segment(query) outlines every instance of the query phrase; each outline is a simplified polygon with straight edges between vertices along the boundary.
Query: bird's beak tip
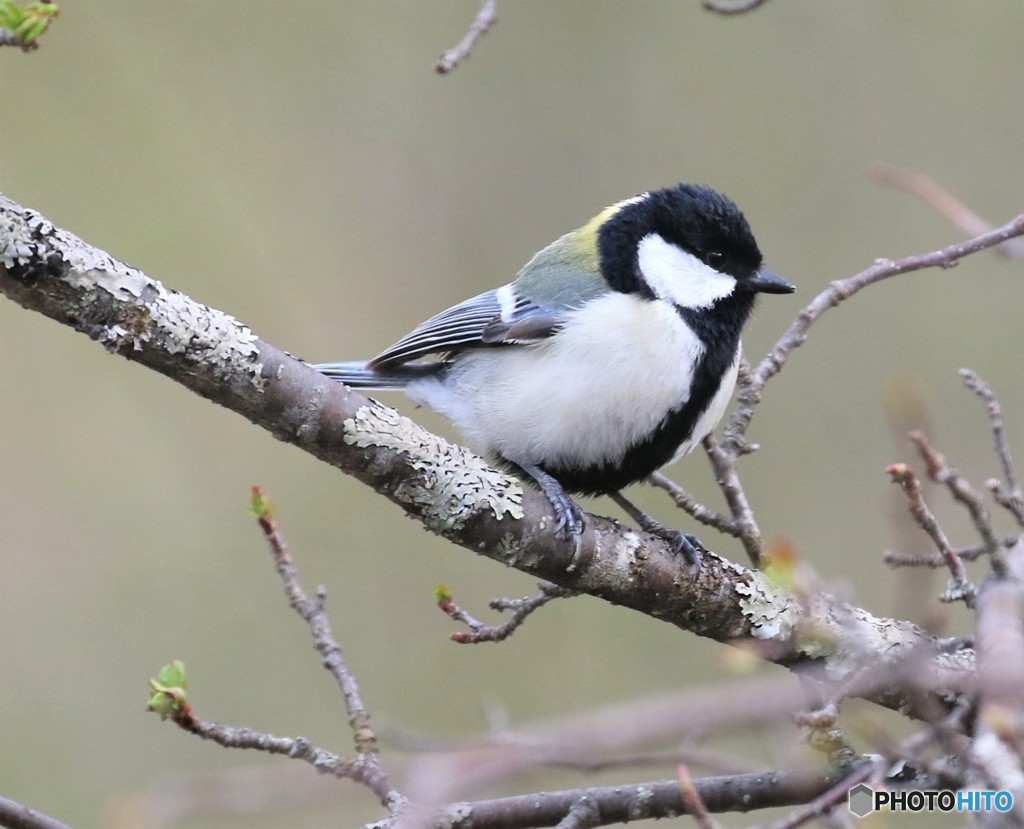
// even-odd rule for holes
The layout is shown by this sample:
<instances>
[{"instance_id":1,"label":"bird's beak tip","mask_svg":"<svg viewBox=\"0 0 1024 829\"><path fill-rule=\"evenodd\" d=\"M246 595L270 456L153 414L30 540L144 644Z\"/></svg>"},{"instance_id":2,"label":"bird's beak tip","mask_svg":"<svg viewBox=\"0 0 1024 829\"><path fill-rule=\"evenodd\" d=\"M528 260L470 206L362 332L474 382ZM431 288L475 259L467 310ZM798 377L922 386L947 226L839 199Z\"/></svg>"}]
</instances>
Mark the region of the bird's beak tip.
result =
<instances>
[{"instance_id":1,"label":"bird's beak tip","mask_svg":"<svg viewBox=\"0 0 1024 829\"><path fill-rule=\"evenodd\" d=\"M787 293L792 293L796 291L796 286L769 270L762 268L758 270L753 279L753 288L758 292L782 294Z\"/></svg>"}]
</instances>

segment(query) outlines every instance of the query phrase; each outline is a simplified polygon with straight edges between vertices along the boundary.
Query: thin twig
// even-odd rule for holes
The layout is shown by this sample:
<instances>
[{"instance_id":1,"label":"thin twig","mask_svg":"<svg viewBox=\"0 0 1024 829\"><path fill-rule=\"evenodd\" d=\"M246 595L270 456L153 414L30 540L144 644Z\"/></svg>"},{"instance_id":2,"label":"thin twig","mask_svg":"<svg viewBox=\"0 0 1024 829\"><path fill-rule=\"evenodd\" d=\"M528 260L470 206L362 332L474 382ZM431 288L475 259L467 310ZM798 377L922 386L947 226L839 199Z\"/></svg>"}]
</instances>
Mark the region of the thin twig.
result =
<instances>
[{"instance_id":1,"label":"thin twig","mask_svg":"<svg viewBox=\"0 0 1024 829\"><path fill-rule=\"evenodd\" d=\"M867 286L894 276L933 267L946 269L955 266L962 258L1024 234L1024 214L1001 227L968 240L928 253L911 256L896 260L879 259L870 268L845 279L834 281L805 307L783 335L753 370L744 365L738 378L736 396L737 402L720 442L709 436L704 443L717 481L725 496L738 529L737 536L741 539L752 562L756 567L761 557L762 538L736 469L737 458L757 448L747 442L746 435L767 382L780 371L794 350L806 341L809 329L828 310L840 304ZM1024 505L1018 518L1024 526Z\"/></svg>"},{"instance_id":2,"label":"thin twig","mask_svg":"<svg viewBox=\"0 0 1024 829\"><path fill-rule=\"evenodd\" d=\"M476 41L491 28L496 21L496 0L483 0L481 7L462 40L453 48L447 51L440 57L435 65L435 70L440 74L446 74L468 57Z\"/></svg>"},{"instance_id":3,"label":"thin twig","mask_svg":"<svg viewBox=\"0 0 1024 829\"><path fill-rule=\"evenodd\" d=\"M996 453L1002 467L1006 483L1014 497L1021 497L1022 493L1016 475L1011 455L1005 439L1004 420L1001 406L990 385L970 369L961 369L959 373L965 385L977 395L986 405L993 434Z\"/></svg>"},{"instance_id":4,"label":"thin twig","mask_svg":"<svg viewBox=\"0 0 1024 829\"><path fill-rule=\"evenodd\" d=\"M981 537L985 551L990 554L997 554L1000 548L999 540L995 536L987 510L979 494L966 479L959 475L957 470L949 466L944 455L932 447L924 433L914 430L907 435L917 449L925 464L928 476L935 482L946 486L955 500L963 504L967 510L976 529Z\"/></svg>"},{"instance_id":5,"label":"thin twig","mask_svg":"<svg viewBox=\"0 0 1024 829\"><path fill-rule=\"evenodd\" d=\"M388 809L393 809L401 799L390 783L379 761L379 744L368 713L362 701L357 682L345 663L341 649L332 634L329 620L325 611L325 593L322 587L318 588L316 599L312 600L307 596L298 580L298 571L290 555L270 505L259 487L253 487L253 510L273 556L276 569L282 581L289 604L309 626L315 648L320 655L323 665L335 679L343 695L357 755L347 775L370 788Z\"/></svg>"},{"instance_id":6,"label":"thin twig","mask_svg":"<svg viewBox=\"0 0 1024 829\"><path fill-rule=\"evenodd\" d=\"M493 599L489 604L492 609L501 612L512 612L511 617L501 625L491 626L481 622L457 605L446 590L439 589L437 595L438 606L451 618L467 625L473 632L456 631L449 635L452 640L461 644L475 644L483 642L500 642L507 638L525 621L528 616L554 599L575 595L574 591L549 583L538 584L540 595L517 599L499 598Z\"/></svg>"},{"instance_id":7,"label":"thin twig","mask_svg":"<svg viewBox=\"0 0 1024 829\"><path fill-rule=\"evenodd\" d=\"M1020 526L1024 527L1024 502L1021 498L1012 496L1006 489L1001 481L997 479L990 479L986 484L996 502L1011 513L1017 521Z\"/></svg>"},{"instance_id":8,"label":"thin twig","mask_svg":"<svg viewBox=\"0 0 1024 829\"><path fill-rule=\"evenodd\" d=\"M892 567L910 567L921 566L931 568L945 567L945 561L939 552L909 552L888 550L883 553L883 561ZM953 548L957 555L962 561L973 561L988 553L986 545L982 544L968 546ZM1008 536L997 539L998 546L1005 549L1017 543L1019 536Z\"/></svg>"},{"instance_id":9,"label":"thin twig","mask_svg":"<svg viewBox=\"0 0 1024 829\"><path fill-rule=\"evenodd\" d=\"M1024 494L1017 478L1011 454L1005 438L1004 422L1002 408L990 385L969 369L961 369L959 373L965 385L985 403L993 435L995 451L1003 470L1005 489L999 482L987 484L999 504L1008 509L1024 527Z\"/></svg>"},{"instance_id":10,"label":"thin twig","mask_svg":"<svg viewBox=\"0 0 1024 829\"><path fill-rule=\"evenodd\" d=\"M956 227L967 235L974 236L989 232L993 229L992 225L969 208L947 190L927 175L885 165L879 165L872 170L872 176L879 183L910 194L920 199L945 217ZM1012 258L1024 258L1024 245L1019 241L1009 241L994 248L994 252Z\"/></svg>"},{"instance_id":11,"label":"thin twig","mask_svg":"<svg viewBox=\"0 0 1024 829\"><path fill-rule=\"evenodd\" d=\"M924 269L937 267L945 269L955 266L962 258L1024 234L1024 214L995 230L932 252L907 257L897 260L879 259L870 267L859 273L845 279L834 281L802 310L794 322L751 373L748 381L738 388L737 397L739 402L726 428L723 444L734 447L744 436L748 429L765 384L782 369L794 349L805 343L810 328L826 311L837 306L864 288L888 278Z\"/></svg>"},{"instance_id":12,"label":"thin twig","mask_svg":"<svg viewBox=\"0 0 1024 829\"><path fill-rule=\"evenodd\" d=\"M717 482L725 497L738 528L736 535L741 541L754 567L759 565L763 546L761 533L737 472L735 444L720 444L713 435L709 435L703 440L703 445L709 459Z\"/></svg>"},{"instance_id":13,"label":"thin twig","mask_svg":"<svg viewBox=\"0 0 1024 829\"><path fill-rule=\"evenodd\" d=\"M709 508L697 501L695 497L678 484L659 471L648 476L650 484L667 492L676 505L687 513L697 521L734 537L740 537L741 529L737 521Z\"/></svg>"},{"instance_id":14,"label":"thin twig","mask_svg":"<svg viewBox=\"0 0 1024 829\"><path fill-rule=\"evenodd\" d=\"M969 580L962 561L953 548L934 515L925 503L922 496L920 482L909 467L904 464L898 463L885 468L893 481L901 486L907 499L909 510L919 525L931 538L942 555L952 577L948 590L941 598L945 601L963 599L970 608L974 606L975 589Z\"/></svg>"},{"instance_id":15,"label":"thin twig","mask_svg":"<svg viewBox=\"0 0 1024 829\"><path fill-rule=\"evenodd\" d=\"M246 749L259 751L270 754L283 755L306 762L322 773L342 778L352 778L359 761L347 759L335 753L314 746L305 737L281 737L243 727L234 727L196 718L190 707L185 706L183 710L170 718L185 731L229 749Z\"/></svg>"}]
</instances>

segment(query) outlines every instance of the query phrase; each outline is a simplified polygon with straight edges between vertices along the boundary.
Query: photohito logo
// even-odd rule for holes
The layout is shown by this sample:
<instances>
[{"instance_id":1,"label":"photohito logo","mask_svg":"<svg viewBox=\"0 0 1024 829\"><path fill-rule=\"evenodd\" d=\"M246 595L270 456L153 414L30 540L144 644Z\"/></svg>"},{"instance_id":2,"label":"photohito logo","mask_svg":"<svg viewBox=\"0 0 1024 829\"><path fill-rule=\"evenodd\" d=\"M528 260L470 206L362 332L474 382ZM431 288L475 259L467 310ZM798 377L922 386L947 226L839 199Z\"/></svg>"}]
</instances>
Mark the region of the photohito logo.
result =
<instances>
[{"instance_id":1,"label":"photohito logo","mask_svg":"<svg viewBox=\"0 0 1024 829\"><path fill-rule=\"evenodd\" d=\"M975 790L952 791L948 790L876 790L862 783L849 789L848 804L850 812L862 818L877 810L885 808L895 812L982 812L987 811L1008 812L1013 806L1013 797L1009 791Z\"/></svg>"}]
</instances>

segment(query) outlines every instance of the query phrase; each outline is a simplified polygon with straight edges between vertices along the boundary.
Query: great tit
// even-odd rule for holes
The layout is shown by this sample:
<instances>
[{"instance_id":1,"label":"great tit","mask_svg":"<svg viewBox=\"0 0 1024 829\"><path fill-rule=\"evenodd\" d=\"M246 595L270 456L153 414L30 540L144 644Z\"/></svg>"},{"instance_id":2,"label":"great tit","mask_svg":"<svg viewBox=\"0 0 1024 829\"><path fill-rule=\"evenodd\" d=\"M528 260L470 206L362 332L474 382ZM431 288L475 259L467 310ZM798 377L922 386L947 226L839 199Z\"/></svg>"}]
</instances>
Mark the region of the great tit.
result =
<instances>
[{"instance_id":1,"label":"great tit","mask_svg":"<svg viewBox=\"0 0 1024 829\"><path fill-rule=\"evenodd\" d=\"M584 515L568 494L608 494L625 507L633 506L618 492L692 450L718 423L734 390L741 353L740 334L759 293L790 293L795 286L762 267L762 255L745 218L734 202L708 187L684 184L622 200L537 253L510 284L482 293L430 318L369 362L338 362L315 366L322 373L353 388L404 389L409 398L449 418L473 447L535 483L548 497L558 518L558 530L579 548ZM692 536L665 531L692 562L700 543ZM665 530L650 519L644 529Z\"/></svg>"}]
</instances>

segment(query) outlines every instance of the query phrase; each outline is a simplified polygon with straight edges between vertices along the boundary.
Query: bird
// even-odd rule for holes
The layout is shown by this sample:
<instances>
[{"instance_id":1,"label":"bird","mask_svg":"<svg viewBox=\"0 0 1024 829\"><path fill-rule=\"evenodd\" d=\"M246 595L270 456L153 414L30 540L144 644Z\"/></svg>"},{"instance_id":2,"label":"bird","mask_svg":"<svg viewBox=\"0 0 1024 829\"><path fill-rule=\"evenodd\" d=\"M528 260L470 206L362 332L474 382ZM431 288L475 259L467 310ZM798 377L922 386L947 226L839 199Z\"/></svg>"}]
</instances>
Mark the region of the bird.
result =
<instances>
[{"instance_id":1,"label":"bird","mask_svg":"<svg viewBox=\"0 0 1024 829\"><path fill-rule=\"evenodd\" d=\"M545 493L557 517L556 532L574 544L573 565L579 552L586 516L571 495L609 495L647 530L669 540L693 564L704 547L695 536L667 528L638 510L620 491L689 453L717 426L734 391L741 358L741 333L759 294L793 293L795 286L762 266L762 255L746 218L733 201L710 187L684 183L646 192L611 205L581 227L562 236L533 256L509 284L483 292L435 315L369 361L332 362L313 366L325 375L354 389L402 390L415 402L447 417L472 447Z\"/></svg>"}]
</instances>

